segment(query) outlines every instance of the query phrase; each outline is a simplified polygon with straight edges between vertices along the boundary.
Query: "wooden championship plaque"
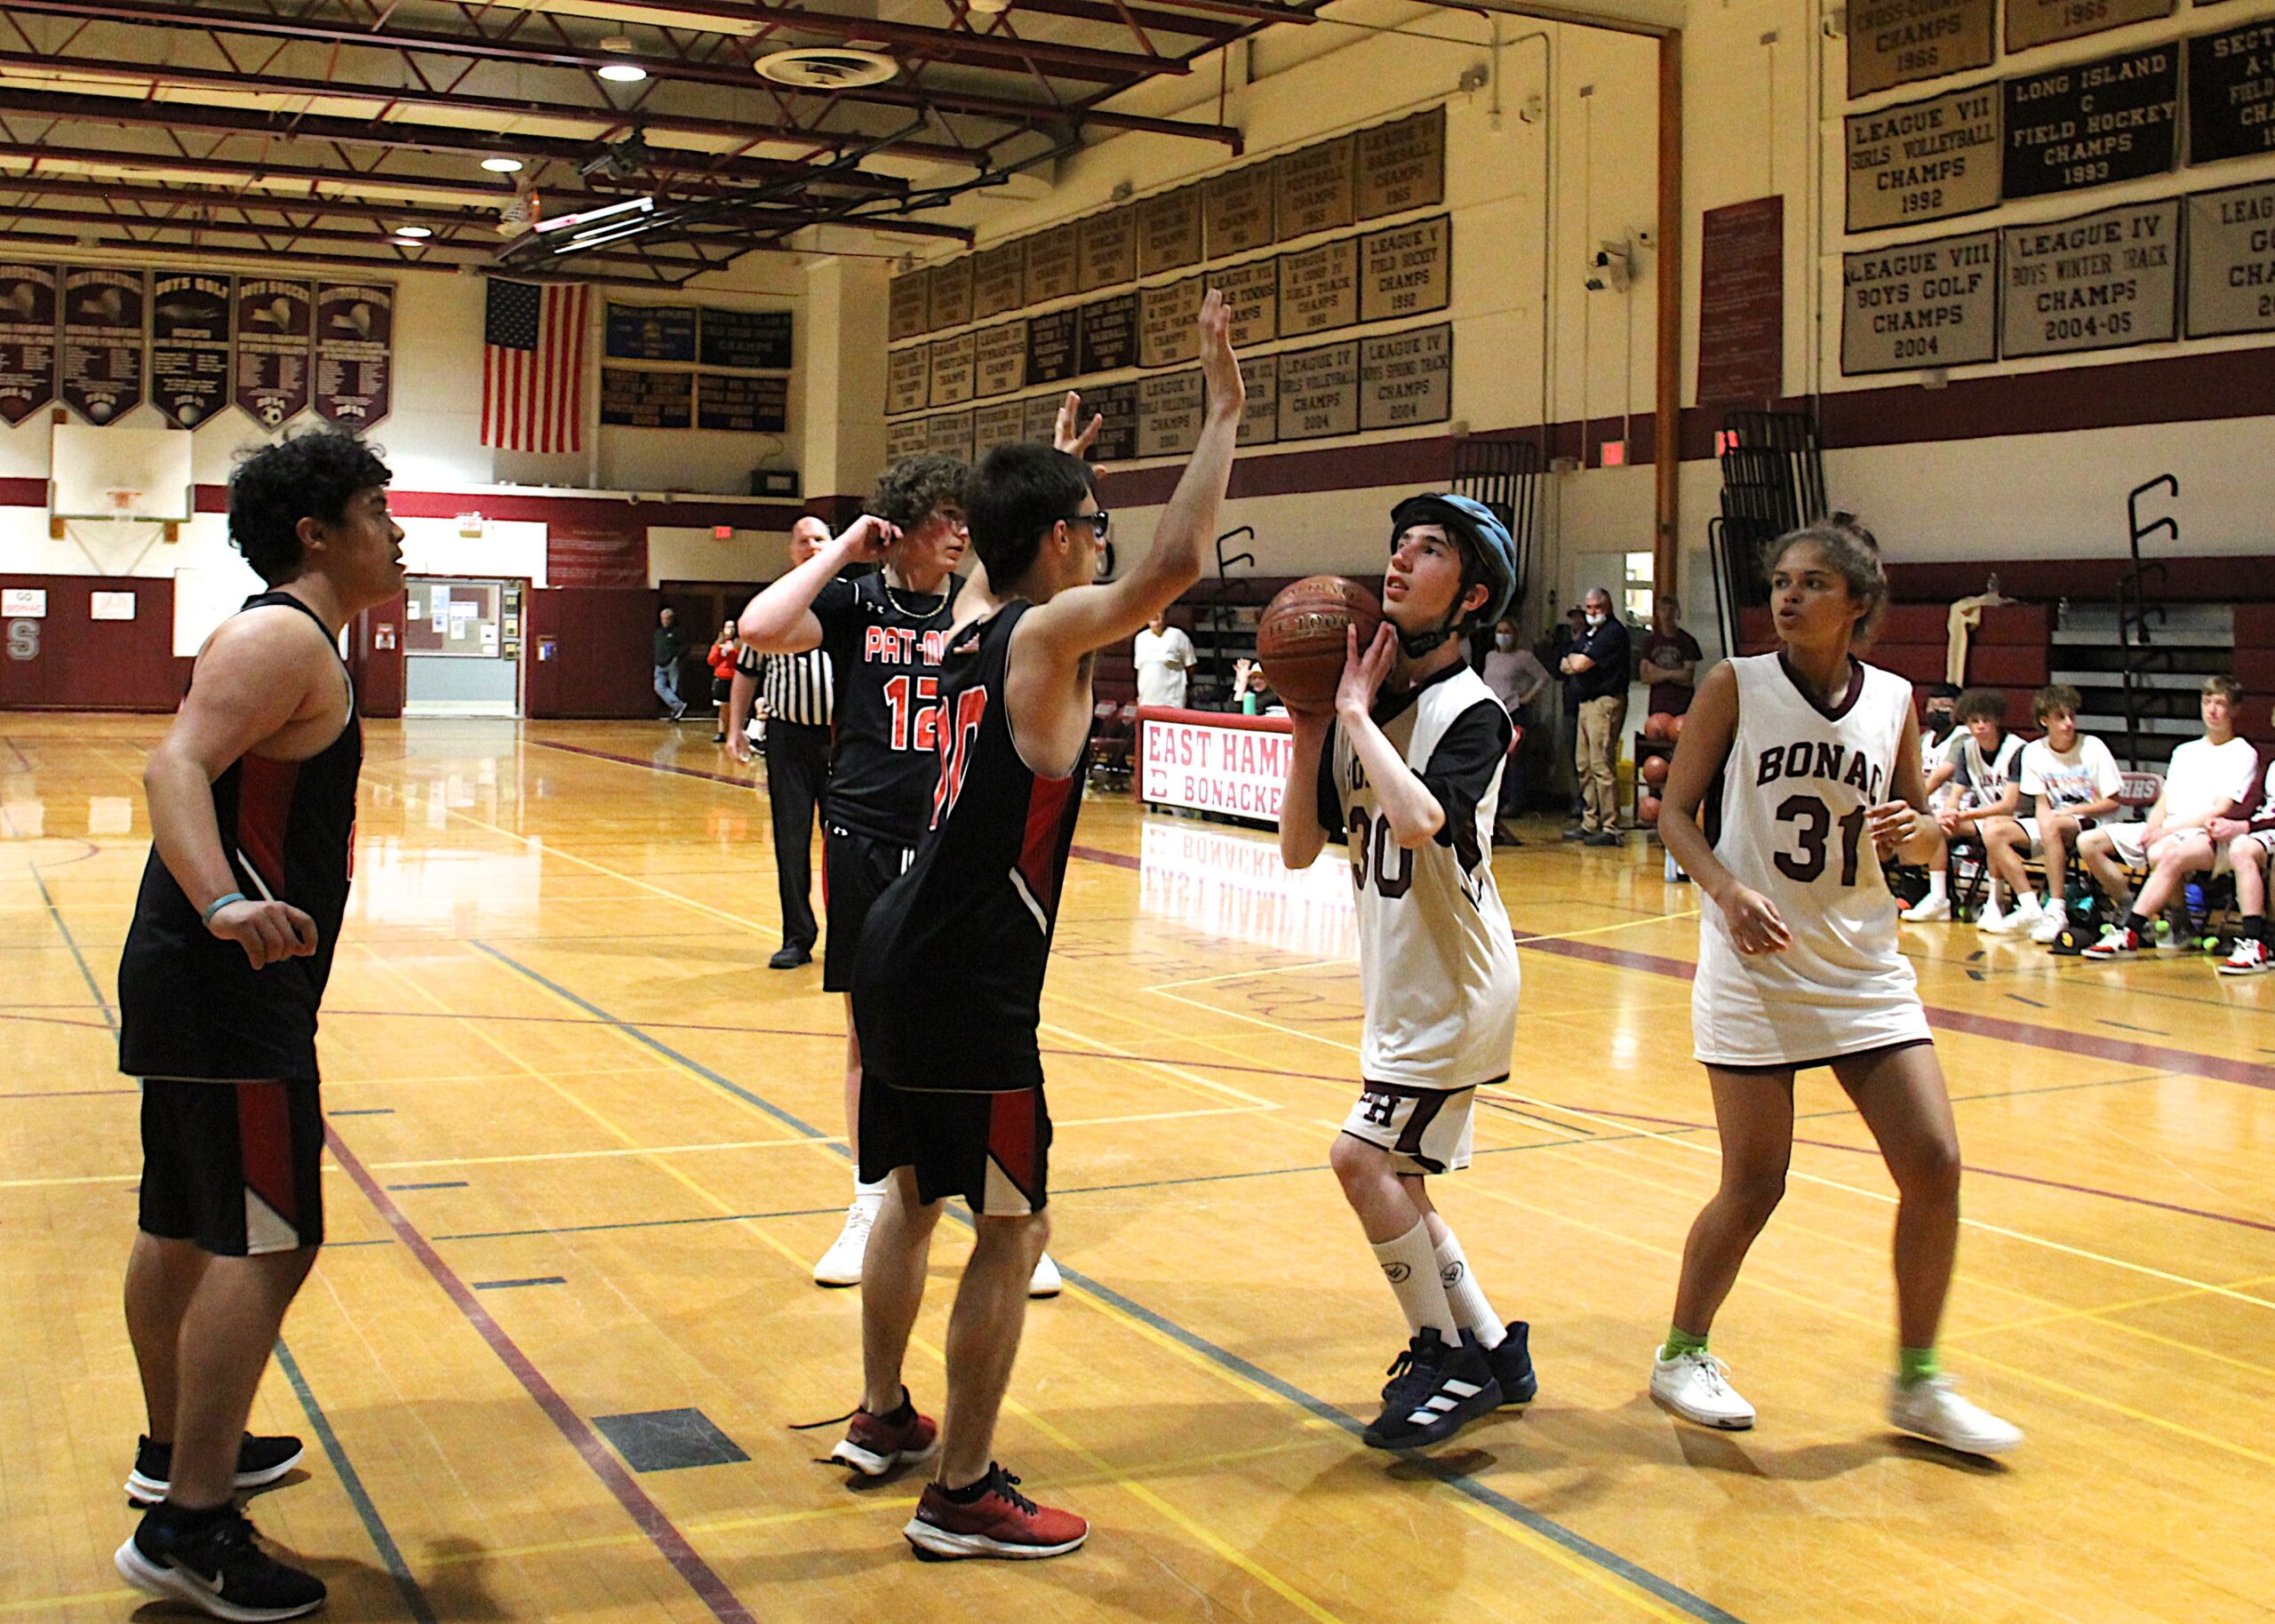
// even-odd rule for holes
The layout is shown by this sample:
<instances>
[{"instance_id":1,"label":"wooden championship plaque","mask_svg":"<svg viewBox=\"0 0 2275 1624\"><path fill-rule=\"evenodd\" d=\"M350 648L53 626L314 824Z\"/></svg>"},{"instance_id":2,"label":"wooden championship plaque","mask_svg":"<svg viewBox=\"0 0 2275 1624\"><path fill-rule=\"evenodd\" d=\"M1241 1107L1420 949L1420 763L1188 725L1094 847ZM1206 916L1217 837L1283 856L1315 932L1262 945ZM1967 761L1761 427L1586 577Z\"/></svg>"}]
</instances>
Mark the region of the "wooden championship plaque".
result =
<instances>
[{"instance_id":1,"label":"wooden championship plaque","mask_svg":"<svg viewBox=\"0 0 2275 1624\"><path fill-rule=\"evenodd\" d=\"M1784 330L1783 195L1775 195L1704 211L1702 227L1696 399L1701 403L1767 402L1782 395Z\"/></svg>"},{"instance_id":2,"label":"wooden championship plaque","mask_svg":"<svg viewBox=\"0 0 2275 1624\"><path fill-rule=\"evenodd\" d=\"M973 336L975 376L974 393L978 398L993 398L1018 392L1026 385L1027 324L1016 321L978 330Z\"/></svg>"}]
</instances>

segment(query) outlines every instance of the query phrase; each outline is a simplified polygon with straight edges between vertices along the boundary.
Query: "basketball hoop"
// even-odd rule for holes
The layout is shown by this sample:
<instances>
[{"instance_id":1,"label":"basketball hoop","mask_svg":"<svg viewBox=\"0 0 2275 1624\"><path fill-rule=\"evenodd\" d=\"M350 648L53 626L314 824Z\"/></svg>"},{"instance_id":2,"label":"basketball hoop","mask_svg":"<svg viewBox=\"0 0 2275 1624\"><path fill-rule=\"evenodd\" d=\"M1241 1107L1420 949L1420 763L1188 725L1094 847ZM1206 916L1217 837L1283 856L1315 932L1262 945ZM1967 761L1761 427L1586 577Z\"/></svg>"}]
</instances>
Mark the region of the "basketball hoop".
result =
<instances>
[{"instance_id":1,"label":"basketball hoop","mask_svg":"<svg viewBox=\"0 0 2275 1624\"><path fill-rule=\"evenodd\" d=\"M128 519L134 515L135 506L143 492L138 488L113 487L105 489L104 494L109 505L108 516L115 519Z\"/></svg>"}]
</instances>

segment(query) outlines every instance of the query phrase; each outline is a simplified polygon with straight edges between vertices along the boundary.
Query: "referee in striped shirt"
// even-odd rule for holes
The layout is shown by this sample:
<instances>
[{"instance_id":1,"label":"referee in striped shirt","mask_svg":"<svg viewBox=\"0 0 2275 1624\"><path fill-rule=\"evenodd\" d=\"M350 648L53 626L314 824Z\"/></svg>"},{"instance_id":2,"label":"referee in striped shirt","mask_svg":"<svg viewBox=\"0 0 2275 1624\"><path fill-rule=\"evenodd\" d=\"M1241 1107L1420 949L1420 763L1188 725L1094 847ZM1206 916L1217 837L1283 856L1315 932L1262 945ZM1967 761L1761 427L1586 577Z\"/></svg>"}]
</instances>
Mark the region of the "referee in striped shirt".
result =
<instances>
[{"instance_id":1,"label":"referee in striped shirt","mask_svg":"<svg viewBox=\"0 0 2275 1624\"><path fill-rule=\"evenodd\" d=\"M770 967L787 970L810 962L818 928L810 899L811 834L828 777L834 681L828 655L819 648L800 654L761 656L746 646L739 654L731 697L730 746L739 761L750 757L746 729L754 689L765 705L764 749L784 932L783 946L770 959ZM810 514L796 520L790 535L791 568L804 563L830 533L825 521Z\"/></svg>"}]
</instances>

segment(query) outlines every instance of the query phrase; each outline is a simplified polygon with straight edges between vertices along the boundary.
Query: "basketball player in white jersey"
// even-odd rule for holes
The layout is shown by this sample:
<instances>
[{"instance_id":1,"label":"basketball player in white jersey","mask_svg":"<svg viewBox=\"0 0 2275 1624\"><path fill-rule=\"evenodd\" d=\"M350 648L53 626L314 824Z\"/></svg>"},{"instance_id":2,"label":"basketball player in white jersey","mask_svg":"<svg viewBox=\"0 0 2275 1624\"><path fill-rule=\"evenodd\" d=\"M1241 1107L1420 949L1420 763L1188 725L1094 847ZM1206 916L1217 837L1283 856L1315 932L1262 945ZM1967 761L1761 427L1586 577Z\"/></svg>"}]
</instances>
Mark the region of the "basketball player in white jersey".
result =
<instances>
[{"instance_id":1,"label":"basketball player in white jersey","mask_svg":"<svg viewBox=\"0 0 2275 1624\"><path fill-rule=\"evenodd\" d=\"M1457 1238L1433 1206L1425 1179L1468 1166L1474 1090L1510 1075L1520 975L1510 926L1489 865L1498 784L1513 736L1507 711L1465 660L1467 628L1496 622L1514 590L1516 555L1508 532L1490 509L1464 496L1428 495L1401 501L1392 515L1392 554L1384 588L1385 623L1363 649L1353 630L1333 716L1293 712L1295 734L1280 826L1282 861L1292 869L1310 866L1332 828L1347 835L1354 888L1364 1012L1361 1094L1330 1151L1330 1162L1409 1322L1409 1345L1393 1365L1381 1413L1362 1437L1369 1445L1393 1450L1438 1443L1505 1403L1527 1403L1537 1390L1524 1322L1501 1323L1472 1274Z\"/></svg>"},{"instance_id":2,"label":"basketball player in white jersey","mask_svg":"<svg viewBox=\"0 0 2275 1624\"><path fill-rule=\"evenodd\" d=\"M1680 1416L1710 1427L1746 1429L1756 1415L1706 1349L1709 1331L1752 1243L1781 1198L1792 1148L1794 1072L1828 1064L1871 1129L1900 1194L1894 1246L1901 1345L1888 1410L1896 1428L1968 1454L1996 1455L2020 1443L2020 1430L1960 1397L1941 1373L1935 1343L1956 1256L1960 1155L1946 1090L1911 969L1897 950L1896 910L1881 864L1902 846L1927 840L1926 794L1909 682L1855 657L1887 601L1886 574L1871 535L1840 514L1784 537L1774 562L1770 589L1778 651L1724 662L1702 682L1670 772L1660 829L1668 851L1705 893L1692 1009L1695 1043L1712 1085L1722 1156L1721 1185L1690 1229L1672 1325L1654 1364L1651 1395Z\"/></svg>"}]
</instances>

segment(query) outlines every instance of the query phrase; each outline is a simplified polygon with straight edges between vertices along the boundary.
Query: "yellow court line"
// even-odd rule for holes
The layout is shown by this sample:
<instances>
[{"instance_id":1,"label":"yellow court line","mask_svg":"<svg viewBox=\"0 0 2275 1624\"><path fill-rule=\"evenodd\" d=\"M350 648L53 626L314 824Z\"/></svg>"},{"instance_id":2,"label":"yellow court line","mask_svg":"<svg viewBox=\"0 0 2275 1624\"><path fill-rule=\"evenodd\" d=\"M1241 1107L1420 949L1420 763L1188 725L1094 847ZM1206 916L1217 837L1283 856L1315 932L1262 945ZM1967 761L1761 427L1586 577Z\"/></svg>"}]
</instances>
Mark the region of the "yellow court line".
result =
<instances>
[{"instance_id":1,"label":"yellow court line","mask_svg":"<svg viewBox=\"0 0 2275 1624\"><path fill-rule=\"evenodd\" d=\"M1697 918L1701 911L1695 908L1667 914L1644 916L1600 926L1555 933L1529 934L1518 939L1515 944L1520 950L1544 942L1564 941L1689 918Z\"/></svg>"},{"instance_id":2,"label":"yellow court line","mask_svg":"<svg viewBox=\"0 0 2275 1624\"><path fill-rule=\"evenodd\" d=\"M41 1613L71 1605L104 1604L119 1604L129 1603L148 1604L150 1599L141 1592L132 1588L122 1588L28 1598L0 1603L0 1616L24 1613Z\"/></svg>"}]
</instances>

